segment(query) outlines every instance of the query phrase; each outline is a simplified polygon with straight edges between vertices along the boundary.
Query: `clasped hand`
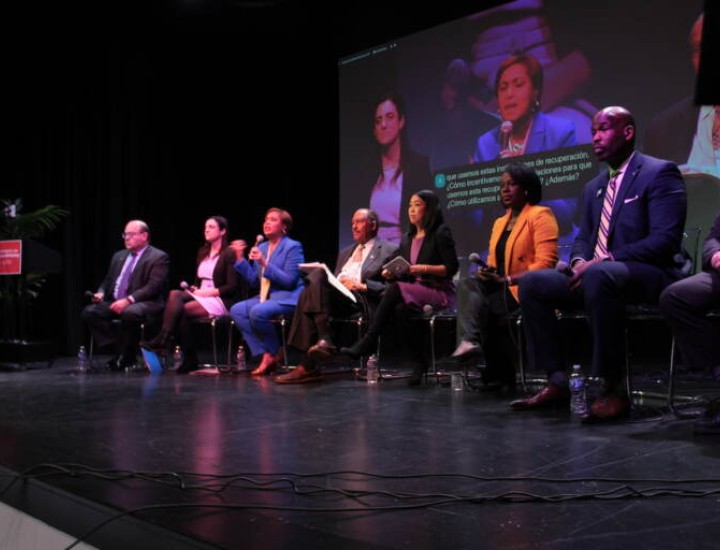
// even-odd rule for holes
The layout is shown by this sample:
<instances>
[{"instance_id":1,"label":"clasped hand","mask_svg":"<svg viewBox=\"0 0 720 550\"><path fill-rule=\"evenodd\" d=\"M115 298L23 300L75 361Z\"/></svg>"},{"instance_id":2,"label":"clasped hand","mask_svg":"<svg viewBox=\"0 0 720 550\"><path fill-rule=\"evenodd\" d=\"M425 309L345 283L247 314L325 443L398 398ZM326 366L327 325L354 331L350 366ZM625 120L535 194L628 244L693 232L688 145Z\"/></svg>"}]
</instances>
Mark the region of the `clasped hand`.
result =
<instances>
[{"instance_id":1,"label":"clasped hand","mask_svg":"<svg viewBox=\"0 0 720 550\"><path fill-rule=\"evenodd\" d=\"M489 282L493 282L499 284L503 284L506 280L498 274L494 268L479 268L476 273L477 278L483 281Z\"/></svg>"}]
</instances>

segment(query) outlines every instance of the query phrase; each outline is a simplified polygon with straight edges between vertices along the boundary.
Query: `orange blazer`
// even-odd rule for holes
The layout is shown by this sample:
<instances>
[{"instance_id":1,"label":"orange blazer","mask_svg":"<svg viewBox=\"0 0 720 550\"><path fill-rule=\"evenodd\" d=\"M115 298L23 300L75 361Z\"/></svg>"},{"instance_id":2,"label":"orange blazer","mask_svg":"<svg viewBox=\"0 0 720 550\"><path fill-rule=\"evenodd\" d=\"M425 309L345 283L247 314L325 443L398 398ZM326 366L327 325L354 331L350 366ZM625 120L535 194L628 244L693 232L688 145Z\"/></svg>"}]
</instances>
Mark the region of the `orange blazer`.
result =
<instances>
[{"instance_id":1,"label":"orange blazer","mask_svg":"<svg viewBox=\"0 0 720 550\"><path fill-rule=\"evenodd\" d=\"M558 245L559 230L556 218L550 208L542 206L526 204L511 231L506 243L504 273L513 276L529 271L555 267L558 260ZM495 249L502 233L505 229L511 217L511 213L509 209L506 214L495 221L491 232L488 260L488 265L497 268ZM518 301L518 288L516 284L508 288Z\"/></svg>"}]
</instances>

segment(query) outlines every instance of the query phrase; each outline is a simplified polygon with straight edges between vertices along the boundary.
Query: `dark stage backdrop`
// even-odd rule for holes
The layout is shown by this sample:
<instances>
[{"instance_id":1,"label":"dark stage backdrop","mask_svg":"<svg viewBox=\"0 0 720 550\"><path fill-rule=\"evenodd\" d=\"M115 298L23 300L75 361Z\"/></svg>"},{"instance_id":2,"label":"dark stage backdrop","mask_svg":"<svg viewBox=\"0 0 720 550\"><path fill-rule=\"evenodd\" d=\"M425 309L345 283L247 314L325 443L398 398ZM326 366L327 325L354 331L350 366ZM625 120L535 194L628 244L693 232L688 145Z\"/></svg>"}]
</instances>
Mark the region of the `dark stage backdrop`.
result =
<instances>
[{"instance_id":1,"label":"dark stage backdrop","mask_svg":"<svg viewBox=\"0 0 720 550\"><path fill-rule=\"evenodd\" d=\"M209 215L222 214L230 220L232 238L255 239L267 207L276 206L289 210L296 220L293 235L304 243L307 259L333 262L337 247L336 57L332 48L319 48L318 21L315 8L288 1L247 7L240 2L70 2L57 5L12 6L7 18L8 69L5 78L6 153L0 198L23 198L25 213L52 202L68 209L71 215L43 242L63 255L63 273L51 276L40 297L33 336L52 339L60 353L73 353L87 334L79 317L86 289L95 289L105 273L112 253L122 247L121 232L127 219L142 218L150 224L153 243L171 256L171 285L194 276L194 258L202 240L204 221Z\"/></svg>"}]
</instances>

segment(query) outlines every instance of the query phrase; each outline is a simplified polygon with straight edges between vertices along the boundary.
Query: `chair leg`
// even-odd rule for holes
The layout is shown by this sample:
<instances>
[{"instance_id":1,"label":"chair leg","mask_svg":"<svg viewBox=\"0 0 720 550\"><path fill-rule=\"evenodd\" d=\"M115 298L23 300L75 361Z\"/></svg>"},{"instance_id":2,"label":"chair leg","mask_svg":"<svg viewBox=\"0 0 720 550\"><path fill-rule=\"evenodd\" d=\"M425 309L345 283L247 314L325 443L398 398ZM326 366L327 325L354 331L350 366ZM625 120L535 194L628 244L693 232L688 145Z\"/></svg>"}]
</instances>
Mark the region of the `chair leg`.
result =
<instances>
[{"instance_id":1,"label":"chair leg","mask_svg":"<svg viewBox=\"0 0 720 550\"><path fill-rule=\"evenodd\" d=\"M211 334L213 353L213 365L215 368L219 368L218 360L218 356L217 339L216 330L217 318L213 317L210 322L211 328Z\"/></svg>"},{"instance_id":2,"label":"chair leg","mask_svg":"<svg viewBox=\"0 0 720 550\"><path fill-rule=\"evenodd\" d=\"M232 343L235 322L231 317L228 324L227 347L227 361L226 363L228 366L233 364L232 351Z\"/></svg>"}]
</instances>

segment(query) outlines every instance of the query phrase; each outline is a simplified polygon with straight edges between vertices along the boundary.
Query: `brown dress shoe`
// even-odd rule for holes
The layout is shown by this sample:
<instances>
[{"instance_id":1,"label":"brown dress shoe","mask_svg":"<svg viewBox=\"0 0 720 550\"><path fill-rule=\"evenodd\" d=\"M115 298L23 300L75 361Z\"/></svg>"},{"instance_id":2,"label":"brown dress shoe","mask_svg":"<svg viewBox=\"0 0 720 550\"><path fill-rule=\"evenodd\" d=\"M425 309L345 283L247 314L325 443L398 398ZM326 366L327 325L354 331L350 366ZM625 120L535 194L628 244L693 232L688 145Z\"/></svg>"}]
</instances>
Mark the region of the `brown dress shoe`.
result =
<instances>
[{"instance_id":1,"label":"brown dress shoe","mask_svg":"<svg viewBox=\"0 0 720 550\"><path fill-rule=\"evenodd\" d=\"M630 412L630 402L627 396L620 396L613 394L608 393L599 395L592 404L588 413L582 420L583 423L594 423L612 421L627 417Z\"/></svg>"},{"instance_id":2,"label":"brown dress shoe","mask_svg":"<svg viewBox=\"0 0 720 550\"><path fill-rule=\"evenodd\" d=\"M550 384L531 397L514 400L510 403L510 407L516 410L520 410L545 407L556 404L561 405L568 405L570 400L570 393L568 388L557 386Z\"/></svg>"},{"instance_id":3,"label":"brown dress shoe","mask_svg":"<svg viewBox=\"0 0 720 550\"><path fill-rule=\"evenodd\" d=\"M298 384L322 381L322 377L321 372L317 369L306 370L306 369L303 365L299 365L289 373L280 375L274 378L273 381L279 384Z\"/></svg>"},{"instance_id":4,"label":"brown dress shoe","mask_svg":"<svg viewBox=\"0 0 720 550\"><path fill-rule=\"evenodd\" d=\"M336 347L329 341L324 339L320 339L316 344L309 348L308 353L309 356L316 360L323 360L328 359L336 352Z\"/></svg>"}]
</instances>

